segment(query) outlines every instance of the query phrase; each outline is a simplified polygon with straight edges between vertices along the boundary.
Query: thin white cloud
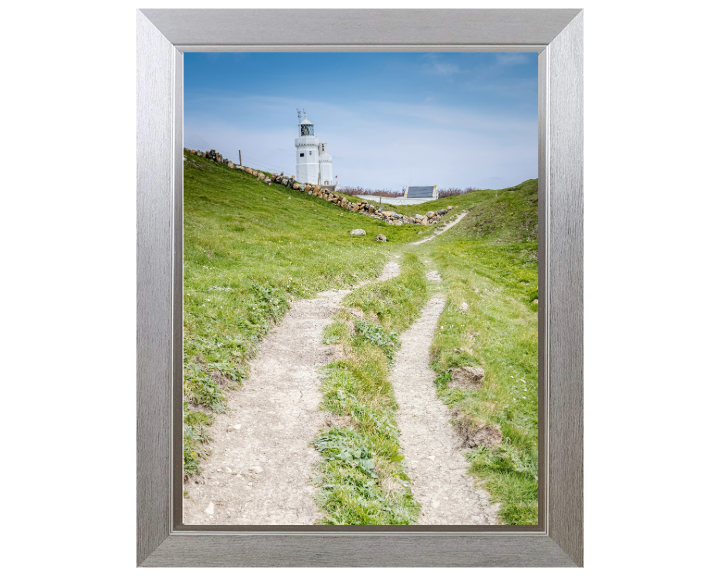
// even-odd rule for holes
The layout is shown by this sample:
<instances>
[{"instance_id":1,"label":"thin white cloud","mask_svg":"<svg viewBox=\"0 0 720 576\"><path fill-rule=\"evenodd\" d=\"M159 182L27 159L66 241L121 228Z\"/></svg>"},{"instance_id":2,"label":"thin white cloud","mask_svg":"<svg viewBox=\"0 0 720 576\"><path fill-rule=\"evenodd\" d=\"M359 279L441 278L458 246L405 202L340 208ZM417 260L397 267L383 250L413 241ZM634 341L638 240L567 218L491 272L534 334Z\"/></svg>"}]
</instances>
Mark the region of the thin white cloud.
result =
<instances>
[{"instance_id":1,"label":"thin white cloud","mask_svg":"<svg viewBox=\"0 0 720 576\"><path fill-rule=\"evenodd\" d=\"M432 54L426 54L422 57L425 62L423 69L426 73L437 75L451 75L460 72L460 70L457 64L444 61L440 55L431 53Z\"/></svg>"},{"instance_id":2,"label":"thin white cloud","mask_svg":"<svg viewBox=\"0 0 720 576\"><path fill-rule=\"evenodd\" d=\"M500 53L496 54L496 60L497 64L502 65L512 65L523 64L528 62L528 56L524 53Z\"/></svg>"}]
</instances>

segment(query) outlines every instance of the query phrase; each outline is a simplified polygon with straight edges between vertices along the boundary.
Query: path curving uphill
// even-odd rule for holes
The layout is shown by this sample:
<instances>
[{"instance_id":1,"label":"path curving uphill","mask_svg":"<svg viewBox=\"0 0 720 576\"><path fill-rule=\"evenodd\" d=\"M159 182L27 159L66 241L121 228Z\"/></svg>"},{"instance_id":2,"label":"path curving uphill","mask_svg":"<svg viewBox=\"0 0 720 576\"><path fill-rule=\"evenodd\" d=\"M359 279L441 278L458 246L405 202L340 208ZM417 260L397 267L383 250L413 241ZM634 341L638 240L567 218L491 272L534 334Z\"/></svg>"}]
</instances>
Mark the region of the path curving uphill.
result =
<instances>
[{"instance_id":1,"label":"path curving uphill","mask_svg":"<svg viewBox=\"0 0 720 576\"><path fill-rule=\"evenodd\" d=\"M488 492L475 486L474 480L466 474L467 463L459 447L459 440L450 423L451 413L437 396L434 384L435 373L430 368L430 347L445 300L444 296L435 296L428 302L416 323L401 336L401 346L395 358L391 379L398 404L397 421L400 432L400 441L405 457L414 495L422 508L419 525L487 525L497 523L497 505L490 505ZM440 279L436 271L428 274L430 280Z\"/></svg>"},{"instance_id":2,"label":"path curving uphill","mask_svg":"<svg viewBox=\"0 0 720 576\"><path fill-rule=\"evenodd\" d=\"M448 222L441 228L436 229L432 235L416 242L411 243L411 245L418 245L429 241L453 227L463 219L467 213L466 211L462 211L452 220Z\"/></svg>"},{"instance_id":3,"label":"path curving uphill","mask_svg":"<svg viewBox=\"0 0 720 576\"><path fill-rule=\"evenodd\" d=\"M321 458L310 443L322 425L324 416L318 410L321 399L319 368L331 361L334 347L321 344L324 328L338 309L340 300L351 290L321 292L316 298L294 302L282 321L262 342L258 355L250 362L250 374L241 389L228 392L228 413L219 415L211 428L212 453L204 463L202 473L191 478L185 485L187 497L183 499L184 508L183 521L184 525L312 525L320 518L311 481L314 465ZM377 281L387 280L400 274L398 262L388 262Z\"/></svg>"}]
</instances>

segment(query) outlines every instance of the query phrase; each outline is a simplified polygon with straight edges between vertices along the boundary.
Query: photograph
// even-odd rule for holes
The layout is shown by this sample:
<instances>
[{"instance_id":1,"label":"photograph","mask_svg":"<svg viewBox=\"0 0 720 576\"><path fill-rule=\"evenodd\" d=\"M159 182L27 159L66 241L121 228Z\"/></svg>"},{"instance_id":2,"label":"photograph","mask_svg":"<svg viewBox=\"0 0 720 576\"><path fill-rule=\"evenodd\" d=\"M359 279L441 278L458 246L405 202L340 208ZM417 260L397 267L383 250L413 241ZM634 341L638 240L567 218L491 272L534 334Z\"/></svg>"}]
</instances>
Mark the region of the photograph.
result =
<instances>
[{"instance_id":1,"label":"photograph","mask_svg":"<svg viewBox=\"0 0 720 576\"><path fill-rule=\"evenodd\" d=\"M539 328L538 121L538 52L465 52L186 52L183 57L183 241L183 452L182 525L187 526L540 526L538 501L541 464Z\"/></svg>"}]
</instances>

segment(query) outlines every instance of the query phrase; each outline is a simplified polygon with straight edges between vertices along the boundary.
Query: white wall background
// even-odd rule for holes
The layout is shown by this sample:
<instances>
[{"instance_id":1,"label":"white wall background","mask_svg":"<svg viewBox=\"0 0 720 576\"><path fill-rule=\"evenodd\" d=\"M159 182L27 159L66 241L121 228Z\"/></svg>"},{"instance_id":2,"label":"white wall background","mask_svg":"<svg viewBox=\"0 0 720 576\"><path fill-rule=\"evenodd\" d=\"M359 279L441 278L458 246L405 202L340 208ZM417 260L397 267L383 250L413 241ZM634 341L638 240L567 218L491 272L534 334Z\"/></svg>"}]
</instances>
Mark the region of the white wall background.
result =
<instances>
[{"instance_id":1,"label":"white wall background","mask_svg":"<svg viewBox=\"0 0 720 576\"><path fill-rule=\"evenodd\" d=\"M115 1L110 3L78 2L7 6L2 101L2 275L3 489L0 495L6 532L2 564L8 574L132 574L134 569L135 403L134 329L135 187L134 45L135 2ZM654 4L614 0L556 1L554 7L586 6L586 572L592 574L706 574L717 568L710 529L717 522L718 300L718 155L717 54L710 42L715 37L716 5L705 2ZM475 0L471 2L373 2L384 7L498 7L498 2ZM153 7L197 7L198 2L155 0ZM547 7L547 1L504 2L503 6ZM336 2L308 2L306 7L337 6ZM212 7L237 7L238 3L220 0ZM292 5L269 1L261 7Z\"/></svg>"}]
</instances>

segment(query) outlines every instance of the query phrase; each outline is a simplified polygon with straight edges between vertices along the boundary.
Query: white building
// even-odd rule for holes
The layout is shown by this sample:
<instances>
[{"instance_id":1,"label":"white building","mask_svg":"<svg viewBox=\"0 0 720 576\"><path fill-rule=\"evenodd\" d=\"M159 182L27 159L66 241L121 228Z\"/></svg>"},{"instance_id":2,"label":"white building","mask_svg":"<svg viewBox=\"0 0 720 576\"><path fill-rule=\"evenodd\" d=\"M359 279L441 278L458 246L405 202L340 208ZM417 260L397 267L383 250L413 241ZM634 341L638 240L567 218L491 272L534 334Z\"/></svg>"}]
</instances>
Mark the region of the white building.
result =
<instances>
[{"instance_id":1,"label":"white building","mask_svg":"<svg viewBox=\"0 0 720 576\"><path fill-rule=\"evenodd\" d=\"M320 171L319 184L322 186L334 186L335 182L333 176L332 161L332 157L327 154L327 143L321 142L319 146L319 165Z\"/></svg>"},{"instance_id":2,"label":"white building","mask_svg":"<svg viewBox=\"0 0 720 576\"><path fill-rule=\"evenodd\" d=\"M314 133L314 124L308 120L306 114L303 120L302 115L298 109L299 128L298 136L295 140L296 154L296 181L304 183L317 184L327 187L333 187L334 183L332 164L332 157L327 154L327 144L318 140Z\"/></svg>"},{"instance_id":3,"label":"white building","mask_svg":"<svg viewBox=\"0 0 720 576\"><path fill-rule=\"evenodd\" d=\"M437 186L412 186L408 185L404 190L404 198L415 199L420 198L427 199L426 201L434 200L437 199Z\"/></svg>"}]
</instances>

